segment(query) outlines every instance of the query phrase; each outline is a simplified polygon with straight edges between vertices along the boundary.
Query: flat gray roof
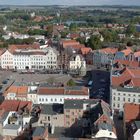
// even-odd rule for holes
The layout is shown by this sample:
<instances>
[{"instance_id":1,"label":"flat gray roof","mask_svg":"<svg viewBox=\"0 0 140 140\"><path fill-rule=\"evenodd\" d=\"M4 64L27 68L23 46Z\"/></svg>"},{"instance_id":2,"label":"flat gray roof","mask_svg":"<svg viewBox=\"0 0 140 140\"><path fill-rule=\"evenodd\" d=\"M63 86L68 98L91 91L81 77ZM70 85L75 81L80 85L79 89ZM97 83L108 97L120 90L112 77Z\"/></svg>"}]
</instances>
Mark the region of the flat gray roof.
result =
<instances>
[{"instance_id":1,"label":"flat gray roof","mask_svg":"<svg viewBox=\"0 0 140 140\"><path fill-rule=\"evenodd\" d=\"M16 130L20 128L20 125L11 124L7 124L2 128L5 129L11 129Z\"/></svg>"}]
</instances>

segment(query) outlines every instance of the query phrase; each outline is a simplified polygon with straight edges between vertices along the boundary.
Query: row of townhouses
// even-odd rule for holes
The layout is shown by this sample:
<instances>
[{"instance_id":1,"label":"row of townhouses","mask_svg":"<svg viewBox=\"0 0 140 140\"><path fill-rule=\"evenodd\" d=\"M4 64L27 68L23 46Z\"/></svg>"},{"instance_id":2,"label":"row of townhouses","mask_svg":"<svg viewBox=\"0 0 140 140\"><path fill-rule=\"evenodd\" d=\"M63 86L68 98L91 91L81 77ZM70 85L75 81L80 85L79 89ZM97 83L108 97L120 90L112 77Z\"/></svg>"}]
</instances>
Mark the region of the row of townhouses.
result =
<instances>
[{"instance_id":1,"label":"row of townhouses","mask_svg":"<svg viewBox=\"0 0 140 140\"><path fill-rule=\"evenodd\" d=\"M23 49L18 48L14 49L13 50L13 46L12 46L7 50L3 51L1 55L1 68L6 69L42 69L57 68L57 66L58 52L54 49L50 47L40 50L42 49L26 49L23 45Z\"/></svg>"},{"instance_id":2,"label":"row of townhouses","mask_svg":"<svg viewBox=\"0 0 140 140\"><path fill-rule=\"evenodd\" d=\"M61 68L60 65L61 65L59 52L54 48L50 47L47 47L43 49L40 49L40 47L36 45L12 45L6 50L1 50L0 60L0 64L2 69L7 69L26 70L30 69L34 70L49 69L57 69ZM86 68L86 62L84 58L81 54L79 54L73 53L75 54L71 54L70 57L69 61L67 61L68 69L74 70L76 69L80 69L82 66L85 70Z\"/></svg>"},{"instance_id":3,"label":"row of townhouses","mask_svg":"<svg viewBox=\"0 0 140 140\"><path fill-rule=\"evenodd\" d=\"M98 50L95 50L93 53L93 61L94 65L98 65L99 66L103 65L103 66L111 64L112 61L121 60L136 61L140 62L140 52L139 50L135 52L134 53L133 48L127 47L125 47L127 48L121 51L118 50L118 48L106 48Z\"/></svg>"},{"instance_id":4,"label":"row of townhouses","mask_svg":"<svg viewBox=\"0 0 140 140\"><path fill-rule=\"evenodd\" d=\"M130 61L128 62L127 60L123 61L119 60L116 62L114 62L111 74L111 106L114 111L116 110L120 111L124 111L124 104L127 103L133 103L140 104L140 72L139 63L137 62Z\"/></svg>"},{"instance_id":5,"label":"row of townhouses","mask_svg":"<svg viewBox=\"0 0 140 140\"><path fill-rule=\"evenodd\" d=\"M62 87L44 86L36 86L34 85L30 86L23 84L25 85L19 85L19 83L15 83L12 85L5 91L4 96L6 100L18 100L27 101L31 101L35 104L51 104L56 103L63 104L65 99L89 99L89 89L86 87L77 86L75 87Z\"/></svg>"}]
</instances>

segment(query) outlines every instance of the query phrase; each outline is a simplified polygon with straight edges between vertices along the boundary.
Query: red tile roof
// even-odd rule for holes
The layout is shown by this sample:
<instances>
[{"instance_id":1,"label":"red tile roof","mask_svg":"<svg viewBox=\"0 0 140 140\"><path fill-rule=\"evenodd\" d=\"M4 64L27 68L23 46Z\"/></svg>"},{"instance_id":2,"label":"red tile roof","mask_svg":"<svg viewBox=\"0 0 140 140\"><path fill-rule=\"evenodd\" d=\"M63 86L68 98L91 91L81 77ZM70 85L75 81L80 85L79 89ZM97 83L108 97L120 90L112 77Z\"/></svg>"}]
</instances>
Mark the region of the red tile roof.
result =
<instances>
[{"instance_id":1,"label":"red tile roof","mask_svg":"<svg viewBox=\"0 0 140 140\"><path fill-rule=\"evenodd\" d=\"M32 104L33 103L29 101L25 101L11 100L5 100L5 102L4 100L0 106L0 110L9 111L17 111L21 108L26 106L29 110L31 110Z\"/></svg>"},{"instance_id":2,"label":"red tile roof","mask_svg":"<svg viewBox=\"0 0 140 140\"><path fill-rule=\"evenodd\" d=\"M106 48L98 50L103 53L110 54L114 54L119 50L116 48Z\"/></svg>"},{"instance_id":3,"label":"red tile roof","mask_svg":"<svg viewBox=\"0 0 140 140\"><path fill-rule=\"evenodd\" d=\"M92 51L92 49L88 47L82 47L81 50L82 55L85 55Z\"/></svg>"},{"instance_id":4,"label":"red tile roof","mask_svg":"<svg viewBox=\"0 0 140 140\"><path fill-rule=\"evenodd\" d=\"M39 47L39 44L31 44L29 45L25 44L23 45L9 45L8 50L12 53L17 49L39 49L40 45Z\"/></svg>"},{"instance_id":5,"label":"red tile roof","mask_svg":"<svg viewBox=\"0 0 140 140\"><path fill-rule=\"evenodd\" d=\"M135 61L121 60L115 60L115 63L121 64L122 65L126 65L124 66L135 68L140 66L139 62Z\"/></svg>"},{"instance_id":6,"label":"red tile roof","mask_svg":"<svg viewBox=\"0 0 140 140\"><path fill-rule=\"evenodd\" d=\"M123 52L125 56L127 56L131 53L133 53L132 49L128 47L127 48L127 49L120 51Z\"/></svg>"},{"instance_id":7,"label":"red tile roof","mask_svg":"<svg viewBox=\"0 0 140 140\"><path fill-rule=\"evenodd\" d=\"M80 43L75 40L62 40L61 43L64 49L65 48L71 46L79 45Z\"/></svg>"},{"instance_id":8,"label":"red tile roof","mask_svg":"<svg viewBox=\"0 0 140 140\"><path fill-rule=\"evenodd\" d=\"M28 90L28 86L11 86L8 88L9 89L5 91L4 96L7 96L8 93L14 93L17 95L15 96L20 96L21 94L27 96Z\"/></svg>"},{"instance_id":9,"label":"red tile roof","mask_svg":"<svg viewBox=\"0 0 140 140\"><path fill-rule=\"evenodd\" d=\"M124 119L125 123L127 123L134 120L140 120L140 105L138 104L129 103L125 103L124 106Z\"/></svg>"},{"instance_id":10,"label":"red tile roof","mask_svg":"<svg viewBox=\"0 0 140 140\"><path fill-rule=\"evenodd\" d=\"M47 95L58 95L56 94L61 95L65 94L64 93L64 88L49 88L45 87L41 87L39 88L37 93L42 95L46 94L45 95L49 94Z\"/></svg>"},{"instance_id":11,"label":"red tile roof","mask_svg":"<svg viewBox=\"0 0 140 140\"><path fill-rule=\"evenodd\" d=\"M53 88L45 87L41 87L39 88L37 93L41 95L65 95L63 94L68 95L88 95L88 88L84 87L81 88L81 90L71 89L65 89L64 87L60 88Z\"/></svg>"},{"instance_id":12,"label":"red tile roof","mask_svg":"<svg viewBox=\"0 0 140 140\"><path fill-rule=\"evenodd\" d=\"M14 100L5 100L5 102L4 100L0 106L0 110L4 109L6 111L18 111L18 106L19 108L20 101Z\"/></svg>"},{"instance_id":13,"label":"red tile roof","mask_svg":"<svg viewBox=\"0 0 140 140\"><path fill-rule=\"evenodd\" d=\"M130 80L132 80L134 85L135 86L139 85L139 80L137 79L140 79L140 69L134 69L124 68L122 71L121 75L119 76L112 76L112 85L115 86L119 86L123 84L127 81Z\"/></svg>"}]
</instances>

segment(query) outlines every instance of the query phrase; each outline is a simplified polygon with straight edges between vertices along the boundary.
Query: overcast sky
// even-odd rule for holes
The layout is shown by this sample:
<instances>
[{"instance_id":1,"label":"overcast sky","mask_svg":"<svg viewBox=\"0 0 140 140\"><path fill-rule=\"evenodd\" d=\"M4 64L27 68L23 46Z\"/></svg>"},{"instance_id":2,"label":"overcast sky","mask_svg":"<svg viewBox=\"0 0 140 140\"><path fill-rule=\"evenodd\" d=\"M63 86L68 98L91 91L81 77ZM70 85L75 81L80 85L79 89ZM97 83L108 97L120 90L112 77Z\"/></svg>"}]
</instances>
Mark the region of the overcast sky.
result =
<instances>
[{"instance_id":1,"label":"overcast sky","mask_svg":"<svg viewBox=\"0 0 140 140\"><path fill-rule=\"evenodd\" d=\"M0 5L8 4L9 5L139 5L140 7L140 0L0 0Z\"/></svg>"}]
</instances>

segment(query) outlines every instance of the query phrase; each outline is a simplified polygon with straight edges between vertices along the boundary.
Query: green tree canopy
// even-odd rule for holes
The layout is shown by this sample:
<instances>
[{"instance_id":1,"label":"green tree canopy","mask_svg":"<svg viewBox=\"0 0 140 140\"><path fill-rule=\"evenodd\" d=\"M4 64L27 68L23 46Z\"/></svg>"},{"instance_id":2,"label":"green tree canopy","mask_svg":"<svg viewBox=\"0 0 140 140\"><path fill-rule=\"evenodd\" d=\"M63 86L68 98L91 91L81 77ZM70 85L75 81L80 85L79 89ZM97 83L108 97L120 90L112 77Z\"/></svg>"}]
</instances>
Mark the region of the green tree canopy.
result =
<instances>
[{"instance_id":1,"label":"green tree canopy","mask_svg":"<svg viewBox=\"0 0 140 140\"><path fill-rule=\"evenodd\" d=\"M94 36L92 35L89 40L88 39L87 45L93 49L93 50L100 49L102 45L101 41L99 36Z\"/></svg>"},{"instance_id":2,"label":"green tree canopy","mask_svg":"<svg viewBox=\"0 0 140 140\"><path fill-rule=\"evenodd\" d=\"M126 34L128 35L131 35L135 33L136 31L136 27L134 25L130 24L130 26L129 24L126 30Z\"/></svg>"}]
</instances>

